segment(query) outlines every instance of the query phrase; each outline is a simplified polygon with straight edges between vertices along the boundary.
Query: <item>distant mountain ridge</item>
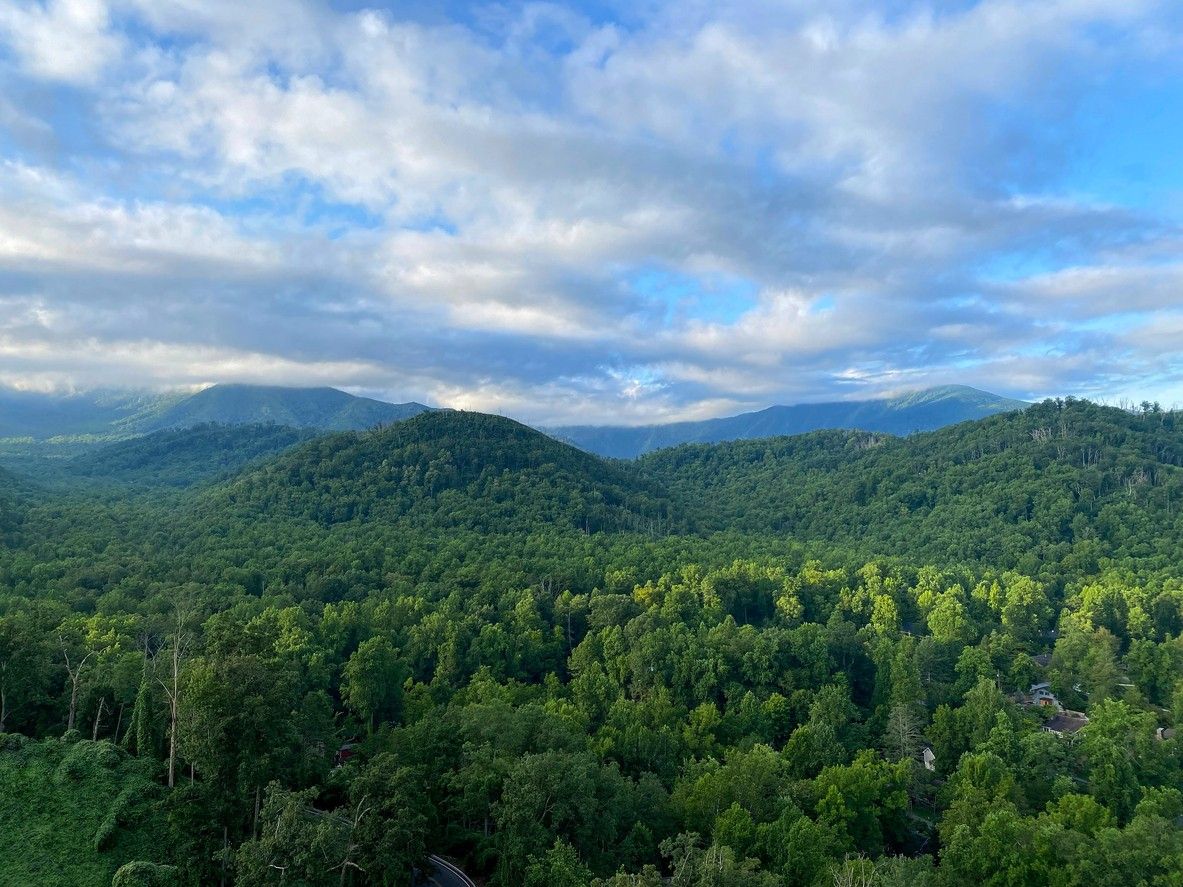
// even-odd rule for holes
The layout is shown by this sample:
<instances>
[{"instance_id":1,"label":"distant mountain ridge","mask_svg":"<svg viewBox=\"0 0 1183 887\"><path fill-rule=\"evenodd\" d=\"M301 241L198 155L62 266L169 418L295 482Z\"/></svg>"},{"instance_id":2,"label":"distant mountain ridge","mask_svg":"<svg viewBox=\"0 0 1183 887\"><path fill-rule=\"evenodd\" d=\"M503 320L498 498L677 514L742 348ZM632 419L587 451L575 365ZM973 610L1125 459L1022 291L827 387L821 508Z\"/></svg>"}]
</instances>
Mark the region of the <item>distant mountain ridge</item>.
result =
<instances>
[{"instance_id":1,"label":"distant mountain ridge","mask_svg":"<svg viewBox=\"0 0 1183 887\"><path fill-rule=\"evenodd\" d=\"M59 454L66 457L97 442L123 440L163 431L173 431L210 424L233 426L268 424L325 432L363 430L407 419L432 409L417 402L395 404L353 395L330 387L306 388L222 383L194 393L155 393L102 390L82 394L58 395L0 389L0 441L26 440L39 449L45 440L68 445ZM687 443L710 443L799 434L821 429L853 429L904 435L1025 407L1029 404L964 386L942 386L887 399L774 406L760 411L704 421L640 426L571 426L540 428L549 435L596 455L633 459L651 451Z\"/></svg>"},{"instance_id":2,"label":"distant mountain ridge","mask_svg":"<svg viewBox=\"0 0 1183 887\"><path fill-rule=\"evenodd\" d=\"M415 402L395 404L352 395L337 389L226 384L216 385L191 394L177 393L122 392L102 390L80 394L60 395L0 389L0 438L30 438L34 440L65 438L125 439L159 431L187 428L205 424L238 425L269 423L302 429L326 431L361 430L408 418L431 408Z\"/></svg>"},{"instance_id":3,"label":"distant mountain ridge","mask_svg":"<svg viewBox=\"0 0 1183 887\"><path fill-rule=\"evenodd\" d=\"M0 387L0 438L29 438L40 440L56 437L109 436L124 426L133 428L190 396L185 393L162 393L99 389L83 393L60 394L18 390Z\"/></svg>"},{"instance_id":4,"label":"distant mountain ridge","mask_svg":"<svg viewBox=\"0 0 1183 887\"><path fill-rule=\"evenodd\" d=\"M138 423L141 431L152 431L183 428L210 423L229 425L269 423L303 429L312 428L325 431L361 430L412 417L431 408L415 402L395 404L357 396L330 387L304 388L226 384L207 388L173 405L146 422Z\"/></svg>"},{"instance_id":5,"label":"distant mountain ridge","mask_svg":"<svg viewBox=\"0 0 1183 887\"><path fill-rule=\"evenodd\" d=\"M589 452L608 457L632 459L653 451L686 443L713 443L800 434L823 429L847 429L905 435L1028 407L1028 403L965 386L950 385L926 389L887 399L773 406L760 411L702 421L640 426L563 426L544 429L550 434Z\"/></svg>"},{"instance_id":6,"label":"distant mountain ridge","mask_svg":"<svg viewBox=\"0 0 1183 887\"><path fill-rule=\"evenodd\" d=\"M89 448L79 456L59 462L55 473L49 477L67 485L89 480L143 488L186 487L237 472L254 462L273 456L318 434L314 428L299 429L277 424L250 424L232 425L211 423L176 429L167 429L138 437Z\"/></svg>"}]
</instances>

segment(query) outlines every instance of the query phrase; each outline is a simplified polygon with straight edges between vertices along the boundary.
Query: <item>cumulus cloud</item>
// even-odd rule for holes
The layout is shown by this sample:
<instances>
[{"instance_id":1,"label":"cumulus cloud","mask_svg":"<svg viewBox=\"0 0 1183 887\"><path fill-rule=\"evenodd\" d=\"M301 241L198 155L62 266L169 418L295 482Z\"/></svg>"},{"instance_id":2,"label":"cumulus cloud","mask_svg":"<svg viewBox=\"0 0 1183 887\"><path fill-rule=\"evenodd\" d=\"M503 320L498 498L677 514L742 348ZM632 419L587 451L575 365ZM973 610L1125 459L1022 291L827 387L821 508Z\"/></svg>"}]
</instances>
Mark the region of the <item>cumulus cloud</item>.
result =
<instances>
[{"instance_id":1,"label":"cumulus cloud","mask_svg":"<svg viewBox=\"0 0 1183 887\"><path fill-rule=\"evenodd\" d=\"M21 3L17 1L0 7L0 38L5 41L28 73L36 77L81 84L92 82L120 53L123 43L119 35L111 31L107 7L103 0L49 0L43 5L36 2Z\"/></svg>"},{"instance_id":2,"label":"cumulus cloud","mask_svg":"<svg viewBox=\"0 0 1183 887\"><path fill-rule=\"evenodd\" d=\"M391 9L337 10L316 0L232 2L54 0L0 8L0 125L12 120L14 135L0 144L0 383L185 385L220 379L339 385L368 393L507 412L535 422L679 419L794 400L863 396L925 384L962 382L1024 396L1176 385L1182 363L1165 337L1145 333L1178 289L1178 219L1104 192L1077 161L1098 127L1081 123L1082 108L1117 82L1155 88L1177 65L1178 10L1164 0L979 1L947 7L919 2L645 3L612 16L545 4L470 6L450 18Z\"/></svg>"}]
</instances>

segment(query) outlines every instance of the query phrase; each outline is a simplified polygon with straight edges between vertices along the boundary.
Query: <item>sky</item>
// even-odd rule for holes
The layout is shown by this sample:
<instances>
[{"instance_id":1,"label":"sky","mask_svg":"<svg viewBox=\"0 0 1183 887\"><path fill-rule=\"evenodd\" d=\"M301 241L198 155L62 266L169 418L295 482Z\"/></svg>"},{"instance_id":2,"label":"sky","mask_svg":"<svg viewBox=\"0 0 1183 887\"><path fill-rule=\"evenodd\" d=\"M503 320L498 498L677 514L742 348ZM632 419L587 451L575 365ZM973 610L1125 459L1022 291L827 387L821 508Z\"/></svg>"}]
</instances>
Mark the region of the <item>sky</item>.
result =
<instances>
[{"instance_id":1,"label":"sky","mask_svg":"<svg viewBox=\"0 0 1183 887\"><path fill-rule=\"evenodd\" d=\"M285 0L0 0L0 385L39 390L194 387L223 381L330 386L381 398L503 413L536 423L640 423L702 418L782 403L873 397L937 384L966 384L1025 399L1061 395L1183 403L1183 5L1174 0L736 0L594 0L575 4Z\"/></svg>"}]
</instances>

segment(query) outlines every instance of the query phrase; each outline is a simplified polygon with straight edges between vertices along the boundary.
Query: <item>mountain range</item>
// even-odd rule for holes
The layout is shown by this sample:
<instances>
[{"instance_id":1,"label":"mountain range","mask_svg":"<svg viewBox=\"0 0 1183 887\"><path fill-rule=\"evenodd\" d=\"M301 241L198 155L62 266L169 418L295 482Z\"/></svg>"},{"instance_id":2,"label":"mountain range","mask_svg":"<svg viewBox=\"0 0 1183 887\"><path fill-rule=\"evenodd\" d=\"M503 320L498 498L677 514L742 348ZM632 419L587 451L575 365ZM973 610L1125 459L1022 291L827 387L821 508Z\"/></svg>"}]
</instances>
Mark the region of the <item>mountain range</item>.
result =
<instances>
[{"instance_id":1,"label":"mountain range","mask_svg":"<svg viewBox=\"0 0 1183 887\"><path fill-rule=\"evenodd\" d=\"M124 439L163 430L186 428L209 423L232 425L268 423L296 428L326 431L359 430L404 419L430 409L416 402L395 404L349 394L330 387L313 388L220 384L192 393L156 393L102 390L64 395L0 389L0 439L30 438L34 440L73 438Z\"/></svg>"},{"instance_id":2,"label":"mountain range","mask_svg":"<svg viewBox=\"0 0 1183 887\"><path fill-rule=\"evenodd\" d=\"M940 386L885 399L770 406L760 411L702 421L636 426L563 426L544 429L549 433L580 448L603 456L631 459L653 451L686 443L712 443L799 434L822 429L849 429L905 435L1027 407L1027 403L965 386Z\"/></svg>"},{"instance_id":3,"label":"mountain range","mask_svg":"<svg viewBox=\"0 0 1183 887\"><path fill-rule=\"evenodd\" d=\"M877 555L906 551L938 563L986 563L1035 575L1048 563L1079 574L1096 570L1101 558L1135 554L1149 563L1170 563L1183 536L1183 431L1174 412L1126 412L1081 401L1052 401L910 436L836 429L797 435L666 448L632 461L605 459L504 417L437 409L372 430L323 433L274 425L203 425L107 444L33 473L0 470L0 535L20 527L22 504L100 487L117 498L120 490L132 492L189 487L203 527L226 521L249 527L272 521L397 528L396 532L532 533L544 528L652 534L732 534L843 546Z\"/></svg>"},{"instance_id":4,"label":"mountain range","mask_svg":"<svg viewBox=\"0 0 1183 887\"><path fill-rule=\"evenodd\" d=\"M1037 575L1048 565L1083 573L1097 570L1101 558L1136 554L1148 563L1171 563L1183 534L1183 429L1173 412L1137 413L1072 400L1053 401L906 437L861 431L831 430L746 441L681 445L626 462L596 457L507 418L460 411L432 411L375 431L321 435L293 446L207 488L199 497L211 517L233 515L244 523L289 519L319 523L494 534L564 527L589 533L616 532L723 534L799 540L866 550L867 555L908 552L936 563L984 563Z\"/></svg>"},{"instance_id":5,"label":"mountain range","mask_svg":"<svg viewBox=\"0 0 1183 887\"><path fill-rule=\"evenodd\" d=\"M362 430L410 418L431 408L415 402L397 404L356 396L336 389L223 384L192 393L155 394L140 392L98 391L84 394L56 395L0 389L0 442L53 442L71 444L120 440L209 424L234 426L270 424L320 432ZM963 386L943 386L888 399L774 406L758 412L702 421L640 426L566 426L541 429L592 454L616 458L634 458L654 450L691 442L716 442L795 434L831 427L901 434L923 431L1024 407L1029 404ZM76 455L76 448L60 455Z\"/></svg>"}]
</instances>

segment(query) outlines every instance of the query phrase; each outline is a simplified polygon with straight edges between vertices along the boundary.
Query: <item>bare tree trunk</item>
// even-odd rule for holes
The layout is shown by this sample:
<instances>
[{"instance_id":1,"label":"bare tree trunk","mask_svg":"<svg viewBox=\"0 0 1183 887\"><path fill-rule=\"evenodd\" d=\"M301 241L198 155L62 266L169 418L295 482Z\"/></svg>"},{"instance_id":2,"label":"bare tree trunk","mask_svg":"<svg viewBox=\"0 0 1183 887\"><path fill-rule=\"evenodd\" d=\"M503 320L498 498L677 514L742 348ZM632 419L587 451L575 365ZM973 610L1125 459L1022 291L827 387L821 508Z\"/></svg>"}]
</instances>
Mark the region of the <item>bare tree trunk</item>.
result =
<instances>
[{"instance_id":1,"label":"bare tree trunk","mask_svg":"<svg viewBox=\"0 0 1183 887\"><path fill-rule=\"evenodd\" d=\"M100 696L98 708L94 721L92 732L92 741L97 741L99 731L102 717L105 700L105 696Z\"/></svg>"},{"instance_id":2,"label":"bare tree trunk","mask_svg":"<svg viewBox=\"0 0 1183 887\"><path fill-rule=\"evenodd\" d=\"M76 713L78 689L78 681L72 677L72 685L67 725L67 732L71 732L74 728Z\"/></svg>"},{"instance_id":3,"label":"bare tree trunk","mask_svg":"<svg viewBox=\"0 0 1183 887\"><path fill-rule=\"evenodd\" d=\"M169 760L168 767L168 786L171 788L175 786L176 743L178 711L179 671L180 648L174 641L172 661L172 690L170 694Z\"/></svg>"},{"instance_id":4,"label":"bare tree trunk","mask_svg":"<svg viewBox=\"0 0 1183 887\"><path fill-rule=\"evenodd\" d=\"M176 620L171 648L171 674L169 682L161 681L169 700L169 727L168 786L172 789L175 785L175 779L177 752L177 731L178 727L180 670L190 641L187 626L189 611L182 603L178 603L175 616Z\"/></svg>"},{"instance_id":5,"label":"bare tree trunk","mask_svg":"<svg viewBox=\"0 0 1183 887\"><path fill-rule=\"evenodd\" d=\"M339 885L343 887L347 882L347 875L350 869L355 869L364 873L363 868L354 861L352 857L358 846L355 840L356 831L362 818L367 814L366 798L364 795L356 806L350 829L349 841L344 857L340 866L341 871Z\"/></svg>"},{"instance_id":6,"label":"bare tree trunk","mask_svg":"<svg viewBox=\"0 0 1183 887\"><path fill-rule=\"evenodd\" d=\"M87 662L94 654L93 650L87 652L85 656L75 665L71 663L68 649L66 647L65 639L59 636L61 642L65 666L71 682L71 694L68 714L67 733L73 730L75 726L77 707L77 702L83 670Z\"/></svg>"},{"instance_id":7,"label":"bare tree trunk","mask_svg":"<svg viewBox=\"0 0 1183 887\"><path fill-rule=\"evenodd\" d=\"M114 742L118 743L119 739L119 734L121 726L125 703L121 703L119 709L117 720L113 737Z\"/></svg>"},{"instance_id":8,"label":"bare tree trunk","mask_svg":"<svg viewBox=\"0 0 1183 887\"><path fill-rule=\"evenodd\" d=\"M0 733L5 733L5 725L8 713L7 704L7 695L5 685L0 681Z\"/></svg>"}]
</instances>

